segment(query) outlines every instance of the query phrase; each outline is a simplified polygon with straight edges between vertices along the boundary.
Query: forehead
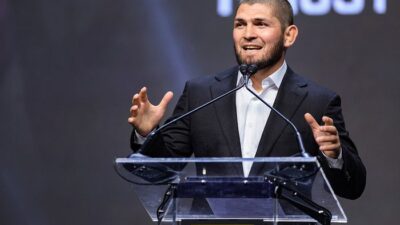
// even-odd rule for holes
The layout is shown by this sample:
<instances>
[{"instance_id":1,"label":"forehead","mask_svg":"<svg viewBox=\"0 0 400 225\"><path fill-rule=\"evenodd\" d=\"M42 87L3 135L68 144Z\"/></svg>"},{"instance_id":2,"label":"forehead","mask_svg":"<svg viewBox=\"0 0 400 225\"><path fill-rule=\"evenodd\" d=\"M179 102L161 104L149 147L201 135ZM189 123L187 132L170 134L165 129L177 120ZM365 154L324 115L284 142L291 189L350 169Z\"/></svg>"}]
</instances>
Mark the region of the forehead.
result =
<instances>
[{"instance_id":1,"label":"forehead","mask_svg":"<svg viewBox=\"0 0 400 225\"><path fill-rule=\"evenodd\" d=\"M235 19L242 19L246 20L259 19L266 19L268 20L277 19L277 18L274 13L274 9L272 5L270 4L255 3L253 4L244 4L240 5L236 12Z\"/></svg>"}]
</instances>

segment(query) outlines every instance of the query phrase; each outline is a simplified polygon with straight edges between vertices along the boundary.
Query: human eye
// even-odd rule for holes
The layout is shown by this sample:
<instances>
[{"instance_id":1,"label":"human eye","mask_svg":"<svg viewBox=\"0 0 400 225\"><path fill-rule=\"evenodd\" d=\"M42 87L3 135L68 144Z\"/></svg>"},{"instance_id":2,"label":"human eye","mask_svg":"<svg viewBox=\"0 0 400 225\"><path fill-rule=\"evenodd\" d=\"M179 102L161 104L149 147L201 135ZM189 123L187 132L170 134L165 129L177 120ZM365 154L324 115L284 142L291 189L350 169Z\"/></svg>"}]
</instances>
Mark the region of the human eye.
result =
<instances>
[{"instance_id":1,"label":"human eye","mask_svg":"<svg viewBox=\"0 0 400 225\"><path fill-rule=\"evenodd\" d=\"M262 20L255 20L254 23L255 26L263 28L264 27L268 27L269 25L266 21Z\"/></svg>"},{"instance_id":2,"label":"human eye","mask_svg":"<svg viewBox=\"0 0 400 225\"><path fill-rule=\"evenodd\" d=\"M245 26L245 23L242 21L235 21L234 26L234 28L240 28Z\"/></svg>"}]
</instances>

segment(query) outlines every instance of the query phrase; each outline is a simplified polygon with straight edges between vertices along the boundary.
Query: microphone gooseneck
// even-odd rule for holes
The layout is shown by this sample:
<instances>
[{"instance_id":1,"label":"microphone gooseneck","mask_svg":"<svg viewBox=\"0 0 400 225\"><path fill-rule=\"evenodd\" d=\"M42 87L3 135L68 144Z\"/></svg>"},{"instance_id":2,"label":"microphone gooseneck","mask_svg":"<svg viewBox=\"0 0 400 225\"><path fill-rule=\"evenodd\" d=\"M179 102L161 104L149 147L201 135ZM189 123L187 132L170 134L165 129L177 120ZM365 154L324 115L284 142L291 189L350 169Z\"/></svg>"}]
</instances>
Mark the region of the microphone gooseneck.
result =
<instances>
[{"instance_id":1,"label":"microphone gooseneck","mask_svg":"<svg viewBox=\"0 0 400 225\"><path fill-rule=\"evenodd\" d=\"M295 131L297 140L302 156L307 158L311 156L306 152L302 138L300 133L295 125L286 117L280 112L272 106L265 101L258 95L248 87L248 82L251 76L257 72L257 65L253 64L249 65L244 64L240 65L240 70L242 74L244 77L245 82L244 83L247 90L269 108L280 117L286 121L293 129Z\"/></svg>"},{"instance_id":2,"label":"microphone gooseneck","mask_svg":"<svg viewBox=\"0 0 400 225\"><path fill-rule=\"evenodd\" d=\"M153 140L160 132L161 131L170 125L178 121L183 119L188 116L213 103L225 97L226 96L231 94L244 87L246 83L243 83L231 90L207 102L183 114L167 122L158 128L153 131L149 134L139 150L135 153L141 153L145 155L146 150L148 150L148 147ZM242 73L242 68L244 72L248 70L248 69L247 65L243 64L239 66L239 69Z\"/></svg>"}]
</instances>

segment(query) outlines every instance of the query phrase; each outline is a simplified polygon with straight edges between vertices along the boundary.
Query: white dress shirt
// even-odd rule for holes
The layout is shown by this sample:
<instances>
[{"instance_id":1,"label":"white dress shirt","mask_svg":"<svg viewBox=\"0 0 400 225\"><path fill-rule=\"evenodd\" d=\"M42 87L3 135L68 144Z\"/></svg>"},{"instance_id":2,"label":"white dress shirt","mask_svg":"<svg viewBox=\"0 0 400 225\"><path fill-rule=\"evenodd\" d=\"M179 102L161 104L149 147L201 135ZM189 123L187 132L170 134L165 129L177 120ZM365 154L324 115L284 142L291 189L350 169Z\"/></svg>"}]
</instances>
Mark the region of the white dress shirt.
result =
<instances>
[{"instance_id":1,"label":"white dress shirt","mask_svg":"<svg viewBox=\"0 0 400 225\"><path fill-rule=\"evenodd\" d=\"M271 111L268 107L254 96L246 89L242 88L236 92L236 104L238 128L241 146L242 158L254 158L265 126ZM287 69L287 65L285 61L280 68L262 81L262 89L259 93L253 88L251 79L249 82L249 88L256 93L265 101L272 106L276 98L280 86ZM252 165L252 162L243 162L243 171L245 176L248 176ZM243 76L239 70L237 82L239 86L240 82L244 82Z\"/></svg>"}]
</instances>

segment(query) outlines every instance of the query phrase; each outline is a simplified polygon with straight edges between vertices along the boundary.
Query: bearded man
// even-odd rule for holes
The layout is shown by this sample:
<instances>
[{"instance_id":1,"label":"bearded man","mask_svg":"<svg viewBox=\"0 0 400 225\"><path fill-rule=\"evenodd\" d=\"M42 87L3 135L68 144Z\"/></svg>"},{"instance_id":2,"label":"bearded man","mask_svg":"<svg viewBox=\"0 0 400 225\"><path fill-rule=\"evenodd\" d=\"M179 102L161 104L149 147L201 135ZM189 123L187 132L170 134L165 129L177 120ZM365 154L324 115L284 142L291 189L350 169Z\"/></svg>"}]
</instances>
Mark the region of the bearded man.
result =
<instances>
[{"instance_id":1,"label":"bearded man","mask_svg":"<svg viewBox=\"0 0 400 225\"><path fill-rule=\"evenodd\" d=\"M258 70L249 80L250 89L259 95L263 100L272 105L295 124L302 135L305 147L309 154L318 158L336 194L343 197L353 199L358 198L363 192L366 181L366 171L356 149L347 132L342 114L340 97L334 92L318 85L299 75L289 68L285 60L286 51L295 43L299 29L294 25L292 8L287 0L242 0L237 9L233 26L233 41L238 64L257 64ZM245 158L279 156L292 156L300 151L292 128L283 120L244 88L222 99L163 130L152 151L145 153L151 156L162 157L240 157ZM243 82L243 76L236 66L221 73L188 81L174 111L174 116L180 115L234 88ZM147 97L147 90L144 86L133 98L128 121L134 128L131 147L136 151L148 134L157 127L164 115L167 106L173 96L172 92L167 92L158 105L151 104ZM236 172L246 176L253 173L251 165L245 165ZM235 168L220 168L221 171Z\"/></svg>"}]
</instances>

